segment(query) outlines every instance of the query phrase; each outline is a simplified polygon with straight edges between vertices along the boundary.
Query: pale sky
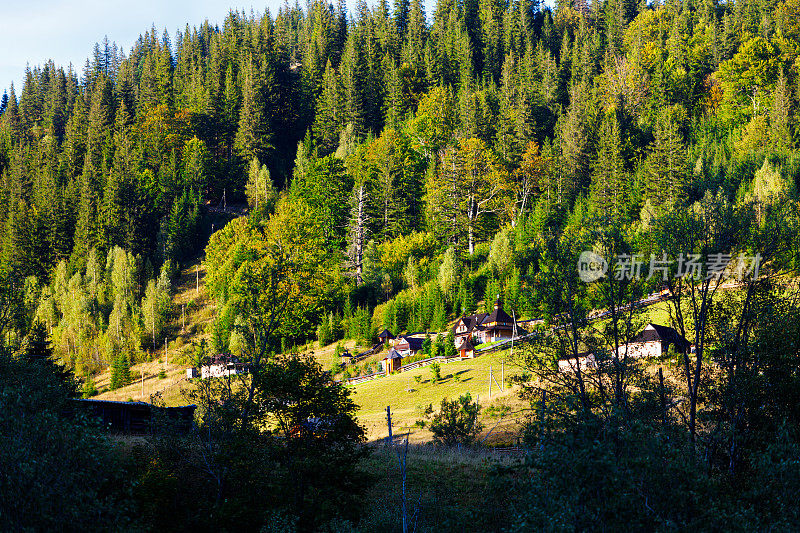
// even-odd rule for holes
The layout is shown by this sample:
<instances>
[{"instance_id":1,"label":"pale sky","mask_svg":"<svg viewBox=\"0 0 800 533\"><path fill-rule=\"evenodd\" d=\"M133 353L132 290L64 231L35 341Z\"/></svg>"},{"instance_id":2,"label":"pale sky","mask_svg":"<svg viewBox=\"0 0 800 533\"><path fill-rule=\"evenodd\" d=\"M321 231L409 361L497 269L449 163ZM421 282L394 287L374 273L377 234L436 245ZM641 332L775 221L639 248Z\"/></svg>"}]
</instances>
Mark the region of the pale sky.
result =
<instances>
[{"instance_id":1,"label":"pale sky","mask_svg":"<svg viewBox=\"0 0 800 533\"><path fill-rule=\"evenodd\" d=\"M108 35L109 42L115 42L127 55L138 37L154 24L160 34L166 28L173 39L177 29L183 30L186 24L198 26L206 19L221 27L225 17L231 8L262 13L268 6L274 17L283 0L175 0L2 0L0 11L0 95L14 82L16 94L19 98L26 64L31 66L42 65L49 59L66 68L71 62L80 76L86 57L91 57L94 45Z\"/></svg>"}]
</instances>

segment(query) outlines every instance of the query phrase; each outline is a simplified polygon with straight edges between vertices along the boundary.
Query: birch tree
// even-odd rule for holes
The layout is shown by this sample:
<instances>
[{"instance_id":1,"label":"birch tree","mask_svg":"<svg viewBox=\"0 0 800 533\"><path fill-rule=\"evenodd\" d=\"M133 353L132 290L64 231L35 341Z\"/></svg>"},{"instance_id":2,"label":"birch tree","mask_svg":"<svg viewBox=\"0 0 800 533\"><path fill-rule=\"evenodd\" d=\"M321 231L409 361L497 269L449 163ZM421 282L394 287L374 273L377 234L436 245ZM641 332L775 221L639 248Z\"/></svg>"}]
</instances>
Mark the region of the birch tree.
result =
<instances>
[{"instance_id":1,"label":"birch tree","mask_svg":"<svg viewBox=\"0 0 800 533\"><path fill-rule=\"evenodd\" d=\"M508 176L497 163L494 157L481 140L472 138L460 141L458 146L450 147L444 151L438 173L429 175L426 186L426 198L428 221L435 232L443 233L454 244L466 243L469 254L473 255L476 241L482 237L490 215L500 215L511 210L511 189Z\"/></svg>"}]
</instances>

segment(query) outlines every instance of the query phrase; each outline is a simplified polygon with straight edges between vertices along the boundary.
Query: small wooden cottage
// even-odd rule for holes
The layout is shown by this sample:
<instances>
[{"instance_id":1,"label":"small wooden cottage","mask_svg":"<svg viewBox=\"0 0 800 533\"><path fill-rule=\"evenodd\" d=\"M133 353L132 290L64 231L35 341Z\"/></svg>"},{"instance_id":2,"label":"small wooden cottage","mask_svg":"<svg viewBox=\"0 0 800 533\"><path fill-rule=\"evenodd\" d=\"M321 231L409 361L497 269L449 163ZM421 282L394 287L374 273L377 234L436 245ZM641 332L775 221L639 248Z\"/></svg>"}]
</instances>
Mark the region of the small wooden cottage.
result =
<instances>
[{"instance_id":1,"label":"small wooden cottage","mask_svg":"<svg viewBox=\"0 0 800 533\"><path fill-rule=\"evenodd\" d=\"M467 336L462 336L455 339L456 348L462 358L470 358L474 357L474 347L471 339Z\"/></svg>"},{"instance_id":2,"label":"small wooden cottage","mask_svg":"<svg viewBox=\"0 0 800 533\"><path fill-rule=\"evenodd\" d=\"M384 329L381 333L378 334L378 343L382 344L386 344L391 340L395 338L388 329Z\"/></svg>"},{"instance_id":3,"label":"small wooden cottage","mask_svg":"<svg viewBox=\"0 0 800 533\"><path fill-rule=\"evenodd\" d=\"M384 369L387 376L393 372L399 371L402 366L402 360L403 356L394 348L391 348L388 353L384 362Z\"/></svg>"},{"instance_id":4,"label":"small wooden cottage","mask_svg":"<svg viewBox=\"0 0 800 533\"><path fill-rule=\"evenodd\" d=\"M663 357L668 351L670 346L674 346L676 352L681 353L687 353L691 347L691 343L677 331L671 327L650 323L635 337L625 346L621 346L619 349L620 356L625 355L627 349L627 356L636 358L643 357Z\"/></svg>"}]
</instances>

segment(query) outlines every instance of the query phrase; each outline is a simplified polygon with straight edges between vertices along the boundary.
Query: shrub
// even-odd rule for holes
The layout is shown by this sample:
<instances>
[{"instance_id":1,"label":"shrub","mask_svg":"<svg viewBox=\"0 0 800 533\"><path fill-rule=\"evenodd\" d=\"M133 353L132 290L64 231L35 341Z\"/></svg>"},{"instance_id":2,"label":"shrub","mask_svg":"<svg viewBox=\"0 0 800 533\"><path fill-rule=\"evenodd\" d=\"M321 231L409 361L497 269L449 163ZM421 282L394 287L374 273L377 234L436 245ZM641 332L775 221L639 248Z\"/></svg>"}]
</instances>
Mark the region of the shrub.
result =
<instances>
[{"instance_id":1,"label":"shrub","mask_svg":"<svg viewBox=\"0 0 800 533\"><path fill-rule=\"evenodd\" d=\"M430 366L432 374L432 383L436 383L441 380L441 367L439 363L434 362Z\"/></svg>"},{"instance_id":2,"label":"shrub","mask_svg":"<svg viewBox=\"0 0 800 533\"><path fill-rule=\"evenodd\" d=\"M478 415L481 407L473 402L470 394L466 393L455 400L450 401L446 398L442 400L439 412L434 415L430 425L430 429L434 436L434 442L446 445L468 445L473 443L478 433L483 429L483 425L478 422Z\"/></svg>"},{"instance_id":3,"label":"shrub","mask_svg":"<svg viewBox=\"0 0 800 533\"><path fill-rule=\"evenodd\" d=\"M91 375L87 375L87 377L83 387L82 394L82 398L89 398L97 395L99 392L93 379Z\"/></svg>"}]
</instances>

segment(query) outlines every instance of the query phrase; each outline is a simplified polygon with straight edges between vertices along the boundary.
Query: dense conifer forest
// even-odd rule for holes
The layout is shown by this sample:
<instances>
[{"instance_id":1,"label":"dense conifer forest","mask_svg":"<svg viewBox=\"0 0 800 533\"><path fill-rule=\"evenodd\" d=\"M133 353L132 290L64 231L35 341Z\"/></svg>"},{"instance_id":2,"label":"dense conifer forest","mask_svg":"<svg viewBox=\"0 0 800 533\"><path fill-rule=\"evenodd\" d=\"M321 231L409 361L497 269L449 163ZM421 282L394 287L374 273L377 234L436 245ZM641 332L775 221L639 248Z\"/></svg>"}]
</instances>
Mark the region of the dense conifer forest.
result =
<instances>
[{"instance_id":1,"label":"dense conifer forest","mask_svg":"<svg viewBox=\"0 0 800 533\"><path fill-rule=\"evenodd\" d=\"M47 345L48 355L82 379L85 393L98 372L114 369L114 388L130 381L130 363L155 359L176 312L171 298L177 272L202 259L215 312L199 357L230 353L248 362L252 376L235 387L206 382L191 394L199 409L197 441L163 440L124 455L77 420L60 423L73 444L62 462L64 491L88 503L51 507L43 497L0 512L0 526L47 530L69 515L76 530L96 519L103 529L370 531L400 530L400 515L366 510L361 499L371 482L356 405L332 374L294 347L353 338L368 347L379 330L446 332L458 317L490 309L497 297L518 317L541 319L540 336L519 352L514 382L531 415L522 429L525 465L481 469L487 493L505 486L496 516L447 515L452 530L794 530L797 526L800 359L800 312L795 271L798 265L800 152L794 142L800 98L800 0L573 1L546 6L535 0L440 0L426 7L420 0L358 1L353 8L311 0L259 14L233 11L223 20L169 34L152 27L127 51L104 40L82 66L39 65L26 70L22 87L8 87L0 100L0 386L0 428L22 443L56 427L63 401L81 388L60 366L23 364L33 347ZM668 295L668 323L692 344L692 353L670 353L662 370L618 355L646 322L635 303L654 291ZM627 273L616 270L591 284L578 279L578 257L585 250L629 261ZM56 453L2 450L0 465L59 462ZM24 499L11 475L41 487L40 470L0 474L0 490ZM559 363L589 351L598 361L595 371L559 372ZM335 421L321 438L298 433L297 425L328 417ZM707 269L688 275L684 256L703 258ZM27 380L42 390L29 402L17 393ZM166 493L177 515L158 507ZM421 529L436 530L436 522L421 515Z\"/></svg>"}]
</instances>

